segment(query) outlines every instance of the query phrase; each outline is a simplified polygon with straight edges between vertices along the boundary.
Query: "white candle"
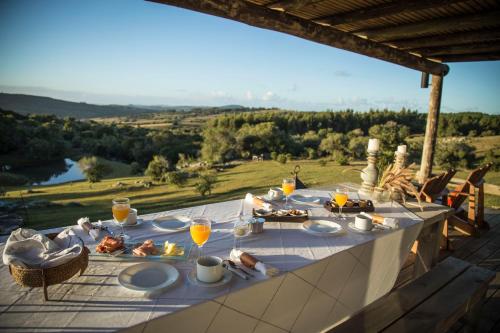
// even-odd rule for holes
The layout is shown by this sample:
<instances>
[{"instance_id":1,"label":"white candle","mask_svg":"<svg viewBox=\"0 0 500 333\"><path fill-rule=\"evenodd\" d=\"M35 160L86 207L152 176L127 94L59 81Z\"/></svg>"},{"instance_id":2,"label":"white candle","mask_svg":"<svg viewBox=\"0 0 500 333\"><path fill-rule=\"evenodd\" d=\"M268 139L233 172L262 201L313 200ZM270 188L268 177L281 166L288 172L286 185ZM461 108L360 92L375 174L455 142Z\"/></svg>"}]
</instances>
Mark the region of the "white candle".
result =
<instances>
[{"instance_id":1,"label":"white candle","mask_svg":"<svg viewBox=\"0 0 500 333\"><path fill-rule=\"evenodd\" d=\"M407 150L407 146L405 145L399 145L397 148L397 153L402 154L406 154Z\"/></svg>"},{"instance_id":2,"label":"white candle","mask_svg":"<svg viewBox=\"0 0 500 333\"><path fill-rule=\"evenodd\" d=\"M368 146L367 152L377 152L379 149L379 139L369 139Z\"/></svg>"}]
</instances>

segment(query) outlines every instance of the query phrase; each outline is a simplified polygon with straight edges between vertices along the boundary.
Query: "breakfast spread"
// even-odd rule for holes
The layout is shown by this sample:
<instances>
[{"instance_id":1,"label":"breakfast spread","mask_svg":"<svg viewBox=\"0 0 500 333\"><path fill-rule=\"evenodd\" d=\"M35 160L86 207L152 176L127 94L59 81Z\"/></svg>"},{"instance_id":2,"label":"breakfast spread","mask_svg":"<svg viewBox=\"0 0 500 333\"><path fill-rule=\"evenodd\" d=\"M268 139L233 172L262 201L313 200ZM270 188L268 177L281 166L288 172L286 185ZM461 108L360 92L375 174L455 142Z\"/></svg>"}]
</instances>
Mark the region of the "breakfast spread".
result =
<instances>
[{"instance_id":1,"label":"breakfast spread","mask_svg":"<svg viewBox=\"0 0 500 333\"><path fill-rule=\"evenodd\" d=\"M265 219L265 221L280 222L302 222L308 218L308 210L292 209L264 210L260 209L254 210L252 215L255 217L260 217Z\"/></svg>"},{"instance_id":2,"label":"breakfast spread","mask_svg":"<svg viewBox=\"0 0 500 333\"><path fill-rule=\"evenodd\" d=\"M343 212L351 213L361 212L363 211L370 212L374 211L374 206L372 200L354 199L348 198L343 207ZM339 211L340 206L333 197L333 200L324 202L324 206L327 210L337 212Z\"/></svg>"},{"instance_id":3,"label":"breakfast spread","mask_svg":"<svg viewBox=\"0 0 500 333\"><path fill-rule=\"evenodd\" d=\"M142 256L142 257L150 255L157 255L159 252L154 243L153 240L146 240L146 241L137 247L133 249L133 255L138 256Z\"/></svg>"}]
</instances>

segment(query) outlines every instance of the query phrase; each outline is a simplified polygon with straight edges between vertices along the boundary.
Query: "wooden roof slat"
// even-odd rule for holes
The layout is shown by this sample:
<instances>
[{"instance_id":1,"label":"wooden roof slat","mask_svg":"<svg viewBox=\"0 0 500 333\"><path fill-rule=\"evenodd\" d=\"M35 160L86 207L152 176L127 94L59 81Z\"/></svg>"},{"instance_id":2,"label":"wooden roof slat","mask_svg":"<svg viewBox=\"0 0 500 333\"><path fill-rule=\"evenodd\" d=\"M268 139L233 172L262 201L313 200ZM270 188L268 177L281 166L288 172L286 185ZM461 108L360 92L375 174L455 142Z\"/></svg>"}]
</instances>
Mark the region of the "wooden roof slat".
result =
<instances>
[{"instance_id":1,"label":"wooden roof slat","mask_svg":"<svg viewBox=\"0 0 500 333\"><path fill-rule=\"evenodd\" d=\"M446 75L449 70L447 65L432 61L397 49L392 47L361 38L342 31L282 12L241 0L148 0L155 2L167 4L204 13L226 18L262 28L281 32L312 41L390 62L420 71L438 75Z\"/></svg>"},{"instance_id":2,"label":"wooden roof slat","mask_svg":"<svg viewBox=\"0 0 500 333\"><path fill-rule=\"evenodd\" d=\"M273 1L273 2L266 5L267 7L272 9L288 11L293 10L297 10L305 7L312 6L317 3L323 2L325 0L282 0L278 1Z\"/></svg>"},{"instance_id":3,"label":"wooden roof slat","mask_svg":"<svg viewBox=\"0 0 500 333\"><path fill-rule=\"evenodd\" d=\"M445 35L439 35L410 39L396 40L389 42L402 50L411 50L419 48L463 44L475 42L492 41L500 40L500 29L494 29L492 30L482 30L466 32L463 32L459 34Z\"/></svg>"},{"instance_id":4,"label":"wooden roof slat","mask_svg":"<svg viewBox=\"0 0 500 333\"><path fill-rule=\"evenodd\" d=\"M477 54L473 53L469 54L453 55L441 55L436 57L445 62L459 62L482 61L493 61L500 60L500 52L496 52L498 53L481 53Z\"/></svg>"},{"instance_id":5,"label":"wooden roof slat","mask_svg":"<svg viewBox=\"0 0 500 333\"><path fill-rule=\"evenodd\" d=\"M436 34L443 31L470 29L487 26L496 26L500 25L500 10L486 12L467 15L454 16L445 18L441 18L420 22L389 27L370 29L359 31L354 31L355 34L375 39L380 42L385 42L409 37L410 36L430 34L428 35Z\"/></svg>"},{"instance_id":6,"label":"wooden roof slat","mask_svg":"<svg viewBox=\"0 0 500 333\"><path fill-rule=\"evenodd\" d=\"M439 7L466 1L468 0L399 0L393 2L385 3L378 5L359 9L347 12L315 18L313 20L318 22L332 25L332 26L351 23L366 20L383 17L426 9Z\"/></svg>"},{"instance_id":7,"label":"wooden roof slat","mask_svg":"<svg viewBox=\"0 0 500 333\"><path fill-rule=\"evenodd\" d=\"M473 43L467 44L446 46L442 46L427 48L416 49L412 51L423 55L427 57L442 55L451 55L464 54L477 53L500 52L500 43L485 42L481 43Z\"/></svg>"}]
</instances>

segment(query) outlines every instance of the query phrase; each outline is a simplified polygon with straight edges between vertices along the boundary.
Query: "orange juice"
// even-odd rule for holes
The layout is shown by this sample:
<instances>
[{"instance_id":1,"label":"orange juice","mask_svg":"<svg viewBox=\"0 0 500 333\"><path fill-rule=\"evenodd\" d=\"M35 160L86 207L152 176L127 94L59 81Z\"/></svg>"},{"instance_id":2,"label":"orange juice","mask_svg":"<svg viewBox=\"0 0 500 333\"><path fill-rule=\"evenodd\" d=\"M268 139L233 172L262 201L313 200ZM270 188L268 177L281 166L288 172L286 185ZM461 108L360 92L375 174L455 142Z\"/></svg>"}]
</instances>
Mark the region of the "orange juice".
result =
<instances>
[{"instance_id":1,"label":"orange juice","mask_svg":"<svg viewBox=\"0 0 500 333\"><path fill-rule=\"evenodd\" d=\"M128 217L130 209L130 206L128 205L124 205L116 204L118 205L113 205L112 210L113 216L118 222L122 223L126 221Z\"/></svg>"},{"instance_id":2,"label":"orange juice","mask_svg":"<svg viewBox=\"0 0 500 333\"><path fill-rule=\"evenodd\" d=\"M198 246L202 246L208 239L210 235L211 231L211 227L208 225L203 225L199 224L201 225L191 225L190 230L191 236L193 240Z\"/></svg>"},{"instance_id":3,"label":"orange juice","mask_svg":"<svg viewBox=\"0 0 500 333\"><path fill-rule=\"evenodd\" d=\"M342 207L345 205L348 199L348 195L345 193L335 193L335 200L338 205Z\"/></svg>"},{"instance_id":4,"label":"orange juice","mask_svg":"<svg viewBox=\"0 0 500 333\"><path fill-rule=\"evenodd\" d=\"M295 184L291 183L283 183L282 185L282 189L284 193L285 196L288 196L294 192L295 188Z\"/></svg>"}]
</instances>

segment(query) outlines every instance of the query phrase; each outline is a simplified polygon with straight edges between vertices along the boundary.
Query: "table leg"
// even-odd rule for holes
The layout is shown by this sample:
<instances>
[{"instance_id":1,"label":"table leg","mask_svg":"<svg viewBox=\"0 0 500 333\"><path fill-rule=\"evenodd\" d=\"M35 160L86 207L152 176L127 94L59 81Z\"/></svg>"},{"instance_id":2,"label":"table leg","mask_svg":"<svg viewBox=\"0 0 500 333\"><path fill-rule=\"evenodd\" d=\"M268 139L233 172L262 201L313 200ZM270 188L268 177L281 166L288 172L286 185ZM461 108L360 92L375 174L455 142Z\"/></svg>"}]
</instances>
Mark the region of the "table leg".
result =
<instances>
[{"instance_id":1,"label":"table leg","mask_svg":"<svg viewBox=\"0 0 500 333\"><path fill-rule=\"evenodd\" d=\"M442 239L442 233L445 222L444 216L443 218L439 223L435 223L430 226L423 229L417 239L416 256L413 278L417 278L431 269L438 261L439 252Z\"/></svg>"}]
</instances>

